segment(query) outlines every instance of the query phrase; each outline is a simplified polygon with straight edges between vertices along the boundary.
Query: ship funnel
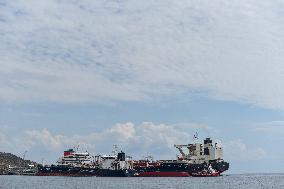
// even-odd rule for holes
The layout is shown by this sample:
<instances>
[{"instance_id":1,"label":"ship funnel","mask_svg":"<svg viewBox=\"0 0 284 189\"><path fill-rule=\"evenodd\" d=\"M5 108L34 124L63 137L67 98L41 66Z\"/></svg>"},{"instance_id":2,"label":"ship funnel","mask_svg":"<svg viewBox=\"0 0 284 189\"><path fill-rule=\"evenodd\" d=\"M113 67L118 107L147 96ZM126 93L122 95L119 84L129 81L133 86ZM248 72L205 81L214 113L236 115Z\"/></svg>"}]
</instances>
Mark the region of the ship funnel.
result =
<instances>
[{"instance_id":1,"label":"ship funnel","mask_svg":"<svg viewBox=\"0 0 284 189\"><path fill-rule=\"evenodd\" d=\"M125 153L121 151L121 152L118 153L117 157L118 161L125 161L126 157Z\"/></svg>"},{"instance_id":2,"label":"ship funnel","mask_svg":"<svg viewBox=\"0 0 284 189\"><path fill-rule=\"evenodd\" d=\"M210 138L206 138L204 141L204 144L210 144L211 143L212 145L212 140Z\"/></svg>"}]
</instances>

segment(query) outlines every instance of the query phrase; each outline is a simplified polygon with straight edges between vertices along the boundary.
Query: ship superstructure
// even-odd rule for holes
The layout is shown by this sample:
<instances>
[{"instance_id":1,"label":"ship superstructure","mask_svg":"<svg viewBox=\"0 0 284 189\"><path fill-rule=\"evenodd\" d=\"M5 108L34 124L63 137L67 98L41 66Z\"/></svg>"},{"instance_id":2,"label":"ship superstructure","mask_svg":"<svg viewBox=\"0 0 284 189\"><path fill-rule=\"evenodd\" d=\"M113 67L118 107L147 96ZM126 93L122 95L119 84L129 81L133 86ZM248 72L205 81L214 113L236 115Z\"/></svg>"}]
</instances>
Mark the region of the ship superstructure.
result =
<instances>
[{"instance_id":1,"label":"ship superstructure","mask_svg":"<svg viewBox=\"0 0 284 189\"><path fill-rule=\"evenodd\" d=\"M122 177L127 177L132 176L134 175L136 171L133 168L133 163L132 159L128 156L122 151L111 155L99 155L95 156L95 165L97 168L97 176L103 176Z\"/></svg>"},{"instance_id":2,"label":"ship superstructure","mask_svg":"<svg viewBox=\"0 0 284 189\"><path fill-rule=\"evenodd\" d=\"M126 169L131 169L133 168L133 164L132 160L129 156L127 157L125 153L121 151L121 152L118 153L113 155L99 155L95 156L95 160L96 166L102 169L109 169L113 170Z\"/></svg>"},{"instance_id":3,"label":"ship superstructure","mask_svg":"<svg viewBox=\"0 0 284 189\"><path fill-rule=\"evenodd\" d=\"M205 165L209 170L209 167L221 173L225 171L229 168L229 163L225 162L223 159L223 149L217 142L213 143L213 142L210 138L206 138L203 142L204 143L195 143L184 145L173 145L179 150L180 154L177 158L178 160L187 162L192 165ZM186 153L184 149L188 149Z\"/></svg>"},{"instance_id":4,"label":"ship superstructure","mask_svg":"<svg viewBox=\"0 0 284 189\"><path fill-rule=\"evenodd\" d=\"M218 145L218 143L215 143L213 144L211 139L210 138L206 138L204 141L204 143L195 143L183 145L174 145L179 151L181 155L177 157L180 160L186 160L190 163L198 163L196 164L205 163L209 163L212 161L219 160L223 160L223 148ZM185 152L184 148L185 148L189 151L187 152Z\"/></svg>"},{"instance_id":5,"label":"ship superstructure","mask_svg":"<svg viewBox=\"0 0 284 189\"><path fill-rule=\"evenodd\" d=\"M64 152L63 157L60 158L57 162L58 165L62 165L78 167L86 166L87 167L94 165L94 161L92 156L86 151L87 152L82 152L74 151L74 149L69 149L65 151Z\"/></svg>"},{"instance_id":6,"label":"ship superstructure","mask_svg":"<svg viewBox=\"0 0 284 189\"><path fill-rule=\"evenodd\" d=\"M44 166L39 166L37 175L40 176L86 176L109 177L124 177L133 176L135 172L132 162L122 151L118 153L116 152L110 155L98 155L93 158L88 152L79 152L72 149L64 151L64 155L58 160L56 165Z\"/></svg>"}]
</instances>

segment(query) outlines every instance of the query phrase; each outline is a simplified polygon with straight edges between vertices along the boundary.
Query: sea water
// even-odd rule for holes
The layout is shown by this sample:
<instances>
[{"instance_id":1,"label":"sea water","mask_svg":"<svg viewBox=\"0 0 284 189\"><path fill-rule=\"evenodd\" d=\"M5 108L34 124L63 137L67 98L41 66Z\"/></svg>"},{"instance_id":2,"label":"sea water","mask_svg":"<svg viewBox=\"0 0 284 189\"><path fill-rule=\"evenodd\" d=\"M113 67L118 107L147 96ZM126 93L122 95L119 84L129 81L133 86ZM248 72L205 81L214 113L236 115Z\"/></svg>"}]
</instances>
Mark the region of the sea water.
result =
<instances>
[{"instance_id":1,"label":"sea water","mask_svg":"<svg viewBox=\"0 0 284 189\"><path fill-rule=\"evenodd\" d=\"M85 177L47 177L25 176L0 176L0 189L208 189L249 189L284 189L284 174L248 174L246 175L225 175L220 177L202 178L191 177L177 178L158 178L160 177L152 178L115 178Z\"/></svg>"}]
</instances>

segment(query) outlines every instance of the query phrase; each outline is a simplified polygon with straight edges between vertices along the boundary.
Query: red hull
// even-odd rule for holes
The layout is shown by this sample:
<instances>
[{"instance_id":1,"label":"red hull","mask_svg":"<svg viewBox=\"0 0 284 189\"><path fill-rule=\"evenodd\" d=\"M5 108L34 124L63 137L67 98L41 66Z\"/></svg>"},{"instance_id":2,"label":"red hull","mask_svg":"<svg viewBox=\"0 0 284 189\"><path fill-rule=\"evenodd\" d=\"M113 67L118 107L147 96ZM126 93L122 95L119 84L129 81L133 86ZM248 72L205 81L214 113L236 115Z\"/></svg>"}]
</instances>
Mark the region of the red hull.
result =
<instances>
[{"instance_id":1,"label":"red hull","mask_svg":"<svg viewBox=\"0 0 284 189\"><path fill-rule=\"evenodd\" d=\"M191 175L187 172L142 172L144 173L140 173L136 176L141 177L188 177Z\"/></svg>"}]
</instances>

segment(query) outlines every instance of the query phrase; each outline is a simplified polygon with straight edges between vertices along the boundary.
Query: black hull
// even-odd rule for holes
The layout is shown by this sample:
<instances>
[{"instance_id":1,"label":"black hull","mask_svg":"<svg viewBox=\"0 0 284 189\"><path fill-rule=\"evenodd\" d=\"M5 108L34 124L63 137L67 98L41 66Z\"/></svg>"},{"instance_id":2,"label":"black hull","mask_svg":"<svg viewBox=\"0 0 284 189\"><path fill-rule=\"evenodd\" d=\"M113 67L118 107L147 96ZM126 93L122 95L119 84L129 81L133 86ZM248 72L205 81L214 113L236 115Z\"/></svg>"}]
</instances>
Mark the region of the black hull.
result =
<instances>
[{"instance_id":1,"label":"black hull","mask_svg":"<svg viewBox=\"0 0 284 189\"><path fill-rule=\"evenodd\" d=\"M208 164L205 163L201 164L194 164L182 163L178 162L174 163L170 162L171 163L162 163L161 165L157 166L150 167L136 168L138 175L147 175L148 172L151 175L156 175L153 173L157 173L157 175L164 175L160 173L167 173L170 175L177 175L173 173L179 173L183 174L184 173L188 173L189 175L190 176L195 175L201 172L201 171L208 170ZM215 161L213 161L209 163L213 169L220 174L225 171L229 169L229 163L223 161L219 162Z\"/></svg>"},{"instance_id":2,"label":"black hull","mask_svg":"<svg viewBox=\"0 0 284 189\"><path fill-rule=\"evenodd\" d=\"M61 176L80 177L88 177L92 176L101 177L129 177L133 176L137 172L133 170L112 170L108 169L90 168L85 168L66 166L46 166L44 167L38 167L38 171L37 176Z\"/></svg>"},{"instance_id":3,"label":"black hull","mask_svg":"<svg viewBox=\"0 0 284 189\"><path fill-rule=\"evenodd\" d=\"M158 166L146 167L135 167L134 169L122 170L115 170L95 168L85 168L66 166L52 166L38 167L38 173L35 175L42 176L62 176L85 177L92 176L101 177L130 177L142 175L149 176L174 176L172 177L179 176L192 176L197 174L205 170L208 170L208 166L206 163L200 164L192 164L176 162L176 163L171 162L169 163L165 162ZM223 161L219 162L213 160L210 164L212 168L220 174L225 171L229 169L229 163Z\"/></svg>"},{"instance_id":4,"label":"black hull","mask_svg":"<svg viewBox=\"0 0 284 189\"><path fill-rule=\"evenodd\" d=\"M113 170L103 169L99 169L97 170L96 171L97 177L130 177L135 176L133 175L137 172L133 170Z\"/></svg>"},{"instance_id":5,"label":"black hull","mask_svg":"<svg viewBox=\"0 0 284 189\"><path fill-rule=\"evenodd\" d=\"M213 169L214 169L220 172L221 173L229 169L229 163L224 161L220 162L215 161L211 161L210 163Z\"/></svg>"},{"instance_id":6,"label":"black hull","mask_svg":"<svg viewBox=\"0 0 284 189\"><path fill-rule=\"evenodd\" d=\"M213 169L218 172L221 173L222 173L227 170L229 169L229 163L227 162L222 161L220 162L214 161L210 161L210 164L212 168ZM189 170L188 170L191 174L194 173L198 173L204 170L207 170L208 168L208 164L204 163L202 164L192 164L189 166Z\"/></svg>"}]
</instances>

